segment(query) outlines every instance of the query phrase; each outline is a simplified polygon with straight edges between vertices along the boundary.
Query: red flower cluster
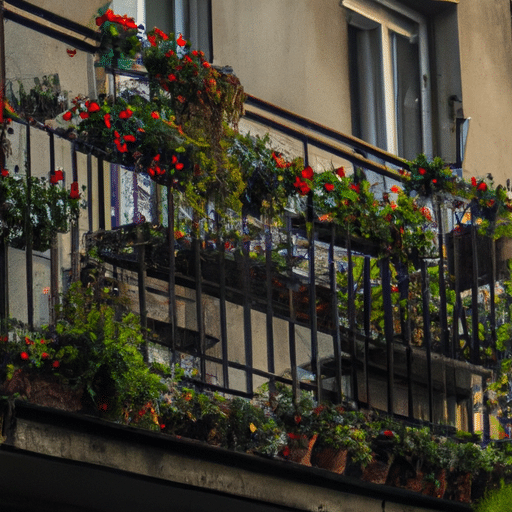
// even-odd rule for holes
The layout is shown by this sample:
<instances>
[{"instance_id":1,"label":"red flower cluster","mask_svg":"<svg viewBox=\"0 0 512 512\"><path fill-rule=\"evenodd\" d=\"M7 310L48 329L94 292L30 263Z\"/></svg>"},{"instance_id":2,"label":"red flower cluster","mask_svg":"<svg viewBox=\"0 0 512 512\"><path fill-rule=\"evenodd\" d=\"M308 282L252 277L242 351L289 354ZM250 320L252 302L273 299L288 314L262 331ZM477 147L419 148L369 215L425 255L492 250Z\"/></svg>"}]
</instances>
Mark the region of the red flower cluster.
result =
<instances>
[{"instance_id":1,"label":"red flower cluster","mask_svg":"<svg viewBox=\"0 0 512 512\"><path fill-rule=\"evenodd\" d=\"M63 181L64 179L63 171L61 170L55 170L50 173L50 183L52 184L56 184L60 181Z\"/></svg>"},{"instance_id":2,"label":"red flower cluster","mask_svg":"<svg viewBox=\"0 0 512 512\"><path fill-rule=\"evenodd\" d=\"M272 152L272 157L274 160L278 168L287 168L291 166L292 164L288 162L286 162L282 155Z\"/></svg>"},{"instance_id":3,"label":"red flower cluster","mask_svg":"<svg viewBox=\"0 0 512 512\"><path fill-rule=\"evenodd\" d=\"M334 185L330 183L326 183L324 186L324 188L325 188L327 192L332 192L330 191L334 190Z\"/></svg>"},{"instance_id":4,"label":"red flower cluster","mask_svg":"<svg viewBox=\"0 0 512 512\"><path fill-rule=\"evenodd\" d=\"M130 29L136 29L138 28L133 18L130 18L125 15L124 16L116 15L110 8L101 16L96 18L96 25L99 26L103 25L103 23L108 22L121 24L125 30Z\"/></svg>"},{"instance_id":5,"label":"red flower cluster","mask_svg":"<svg viewBox=\"0 0 512 512\"><path fill-rule=\"evenodd\" d=\"M76 181L71 184L71 188L69 197L72 199L79 199L80 195L79 191L78 182L77 183Z\"/></svg>"},{"instance_id":6,"label":"red flower cluster","mask_svg":"<svg viewBox=\"0 0 512 512\"><path fill-rule=\"evenodd\" d=\"M2 177L6 177L9 176L9 171L6 169L2 169L1 171L1 175Z\"/></svg>"},{"instance_id":7,"label":"red flower cluster","mask_svg":"<svg viewBox=\"0 0 512 512\"><path fill-rule=\"evenodd\" d=\"M419 171L419 174L423 176L424 175L425 175L427 171L423 168L419 168L418 173Z\"/></svg>"}]
</instances>

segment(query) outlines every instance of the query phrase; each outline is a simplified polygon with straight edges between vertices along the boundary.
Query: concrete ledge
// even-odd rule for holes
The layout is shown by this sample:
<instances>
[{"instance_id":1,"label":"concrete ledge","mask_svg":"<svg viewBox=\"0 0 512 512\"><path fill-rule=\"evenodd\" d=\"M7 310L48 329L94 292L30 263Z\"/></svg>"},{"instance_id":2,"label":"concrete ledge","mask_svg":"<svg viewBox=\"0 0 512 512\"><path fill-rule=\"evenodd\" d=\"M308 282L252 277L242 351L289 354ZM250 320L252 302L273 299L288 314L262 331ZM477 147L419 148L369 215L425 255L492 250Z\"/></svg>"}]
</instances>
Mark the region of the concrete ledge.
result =
<instances>
[{"instance_id":1,"label":"concrete ledge","mask_svg":"<svg viewBox=\"0 0 512 512\"><path fill-rule=\"evenodd\" d=\"M78 473L86 475L88 480L103 483L110 480L113 493L120 480L142 490L144 480L161 489L152 491L156 495L166 495L179 489L189 503L208 504L208 511L216 510L213 501L224 511L232 506L264 510L277 508L316 512L325 511L354 512L358 511L395 512L430 511L471 511L469 506L425 496L400 489L363 482L316 468L307 467L285 461L234 452L195 441L119 425L83 415L45 408L19 401L4 413L4 434L6 441L0 448L0 457L9 460L16 455L24 460L38 459L37 466L60 467L59 472L66 473L64 467L68 467L71 475L79 467ZM88 510L103 510L101 500L97 504L93 499L95 489L91 489L92 496L88 496ZM20 494L34 481L25 474ZM137 507L119 508L110 506L109 511L122 510L141 510ZM4 479L0 477L0 489L5 486ZM80 482L73 481L67 484L76 487ZM10 489L16 488L16 482L11 482ZM251 503L251 508L239 501ZM18 466L25 467L17 459Z\"/></svg>"}]
</instances>

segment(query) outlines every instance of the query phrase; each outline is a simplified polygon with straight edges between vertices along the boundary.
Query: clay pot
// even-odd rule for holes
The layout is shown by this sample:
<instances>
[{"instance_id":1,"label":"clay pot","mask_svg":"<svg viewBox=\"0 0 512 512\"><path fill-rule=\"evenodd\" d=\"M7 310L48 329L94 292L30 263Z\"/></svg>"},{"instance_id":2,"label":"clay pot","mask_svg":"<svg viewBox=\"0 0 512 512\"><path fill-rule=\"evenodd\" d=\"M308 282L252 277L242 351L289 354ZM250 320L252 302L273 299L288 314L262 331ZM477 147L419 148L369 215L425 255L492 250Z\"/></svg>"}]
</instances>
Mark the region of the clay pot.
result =
<instances>
[{"instance_id":1,"label":"clay pot","mask_svg":"<svg viewBox=\"0 0 512 512\"><path fill-rule=\"evenodd\" d=\"M325 469L340 474L344 472L347 464L348 452L346 449L336 449L328 447L316 453L314 457L314 465L320 468Z\"/></svg>"},{"instance_id":2,"label":"clay pot","mask_svg":"<svg viewBox=\"0 0 512 512\"><path fill-rule=\"evenodd\" d=\"M296 443L289 447L290 452L289 453L288 460L308 466L311 466L311 457L314 444L318 436L317 433L308 439L306 436L302 436L300 440Z\"/></svg>"}]
</instances>

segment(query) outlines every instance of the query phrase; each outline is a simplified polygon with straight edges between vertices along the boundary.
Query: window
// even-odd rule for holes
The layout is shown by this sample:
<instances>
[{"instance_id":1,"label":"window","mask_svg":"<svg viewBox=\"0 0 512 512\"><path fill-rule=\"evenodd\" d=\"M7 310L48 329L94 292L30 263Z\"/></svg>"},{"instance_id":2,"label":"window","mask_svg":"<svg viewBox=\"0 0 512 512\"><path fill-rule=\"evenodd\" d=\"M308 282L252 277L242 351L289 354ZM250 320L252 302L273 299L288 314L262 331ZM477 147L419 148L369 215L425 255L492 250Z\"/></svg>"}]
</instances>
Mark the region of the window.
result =
<instances>
[{"instance_id":1,"label":"window","mask_svg":"<svg viewBox=\"0 0 512 512\"><path fill-rule=\"evenodd\" d=\"M428 67L428 54L426 21L423 16L392 0L342 0L342 5L346 7L349 26L349 42L353 131L355 135L374 145L408 159L414 159L418 153L424 152L430 157L432 152L430 104L430 83Z\"/></svg>"},{"instance_id":2,"label":"window","mask_svg":"<svg viewBox=\"0 0 512 512\"><path fill-rule=\"evenodd\" d=\"M145 18L144 23L149 31L155 26L166 32L182 33L184 37L192 42L192 48L204 51L208 61L212 62L211 23L211 0L145 0Z\"/></svg>"}]
</instances>

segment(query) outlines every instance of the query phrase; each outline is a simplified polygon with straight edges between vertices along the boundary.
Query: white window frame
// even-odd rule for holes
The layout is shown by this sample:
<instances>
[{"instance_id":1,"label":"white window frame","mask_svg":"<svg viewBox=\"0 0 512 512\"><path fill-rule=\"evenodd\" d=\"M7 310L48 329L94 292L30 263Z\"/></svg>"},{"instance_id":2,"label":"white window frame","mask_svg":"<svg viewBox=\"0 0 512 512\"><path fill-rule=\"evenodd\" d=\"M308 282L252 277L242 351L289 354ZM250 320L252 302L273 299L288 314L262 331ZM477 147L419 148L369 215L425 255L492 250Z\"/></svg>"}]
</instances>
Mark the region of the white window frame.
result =
<instances>
[{"instance_id":1,"label":"white window frame","mask_svg":"<svg viewBox=\"0 0 512 512\"><path fill-rule=\"evenodd\" d=\"M361 16L381 26L382 69L384 82L386 84L394 83L393 79L395 72L393 65L391 31L409 38L418 37L420 74L421 108L422 141L423 151L428 157L432 157L432 125L431 102L431 89L429 63L427 21L424 16L394 0L341 0L341 5L348 10L349 24L351 12ZM395 92L394 87L384 86L385 123L387 151L397 154L398 150L396 108L395 103ZM411 30L411 24L417 27L417 33Z\"/></svg>"}]
</instances>

